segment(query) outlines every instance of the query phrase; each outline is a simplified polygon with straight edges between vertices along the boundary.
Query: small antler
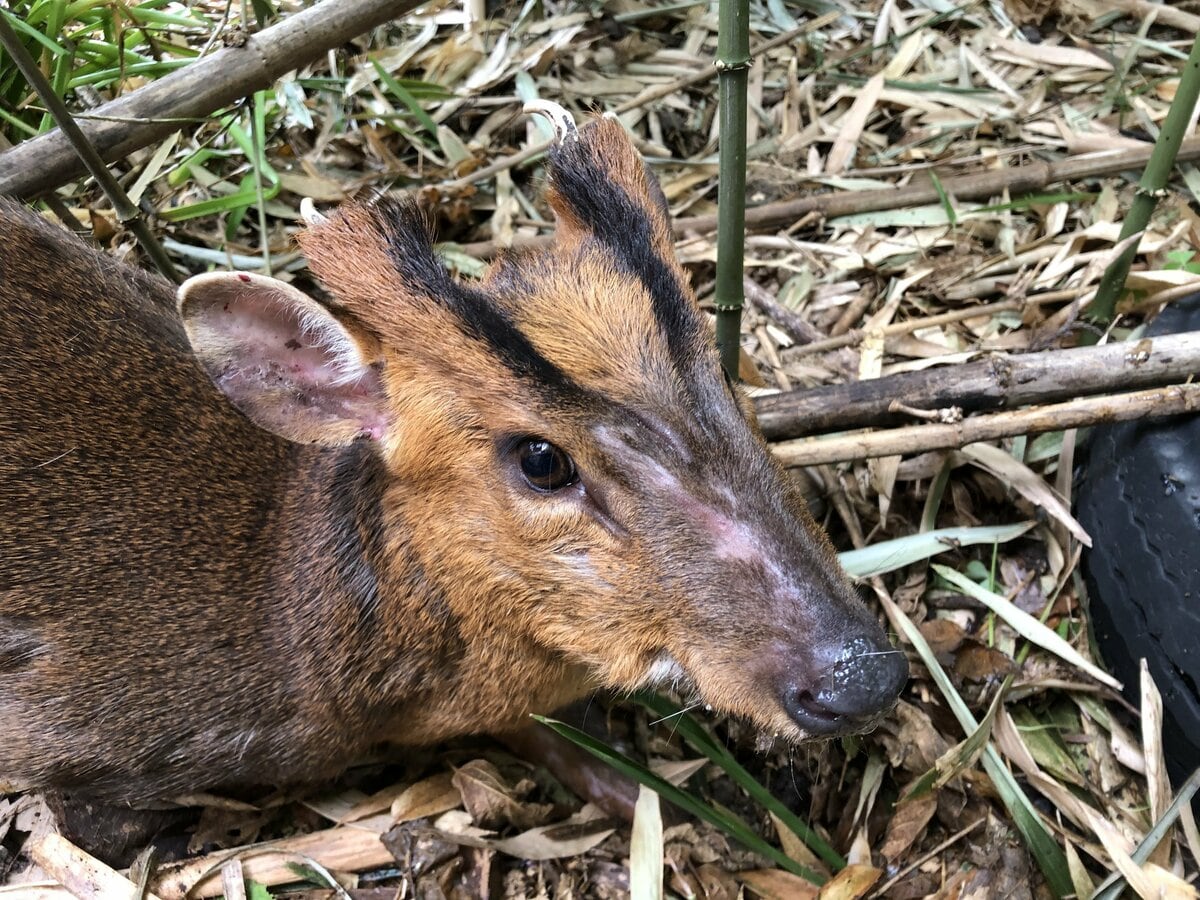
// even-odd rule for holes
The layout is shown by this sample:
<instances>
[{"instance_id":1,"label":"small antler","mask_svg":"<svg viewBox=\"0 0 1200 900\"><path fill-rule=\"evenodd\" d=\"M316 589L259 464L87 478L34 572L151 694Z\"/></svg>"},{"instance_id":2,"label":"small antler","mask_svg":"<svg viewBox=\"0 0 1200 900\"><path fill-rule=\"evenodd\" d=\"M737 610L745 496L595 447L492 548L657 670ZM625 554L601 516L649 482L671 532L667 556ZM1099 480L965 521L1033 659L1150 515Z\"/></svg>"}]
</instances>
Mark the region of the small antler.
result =
<instances>
[{"instance_id":1,"label":"small antler","mask_svg":"<svg viewBox=\"0 0 1200 900\"><path fill-rule=\"evenodd\" d=\"M305 224L311 227L318 227L328 222L328 218L317 210L311 197L304 197L301 201L299 209L300 215Z\"/></svg>"},{"instance_id":2,"label":"small antler","mask_svg":"<svg viewBox=\"0 0 1200 900\"><path fill-rule=\"evenodd\" d=\"M541 99L536 99L526 103L523 108L524 113L544 116L555 130L555 142L560 144L570 137L577 136L578 128L571 114L562 106L556 103Z\"/></svg>"}]
</instances>

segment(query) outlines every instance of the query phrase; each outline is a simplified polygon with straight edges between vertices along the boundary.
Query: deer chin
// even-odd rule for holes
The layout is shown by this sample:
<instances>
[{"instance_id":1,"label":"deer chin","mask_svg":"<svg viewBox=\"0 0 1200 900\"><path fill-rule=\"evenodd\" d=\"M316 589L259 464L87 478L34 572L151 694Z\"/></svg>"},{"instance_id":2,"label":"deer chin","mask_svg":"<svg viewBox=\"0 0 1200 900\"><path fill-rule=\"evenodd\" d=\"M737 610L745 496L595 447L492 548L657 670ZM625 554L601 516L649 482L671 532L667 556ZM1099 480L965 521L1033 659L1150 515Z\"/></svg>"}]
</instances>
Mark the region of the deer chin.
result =
<instances>
[{"instance_id":1,"label":"deer chin","mask_svg":"<svg viewBox=\"0 0 1200 900\"><path fill-rule=\"evenodd\" d=\"M710 701L704 689L677 658L668 651L662 649L652 659L636 689L670 691L682 697L684 712L700 708L713 715L728 716L746 724L756 732L756 747L760 750L767 750L777 741L796 743L813 740L825 736L808 734L791 721L782 706L762 710L760 714L751 714L741 710L730 709L719 703Z\"/></svg>"}]
</instances>

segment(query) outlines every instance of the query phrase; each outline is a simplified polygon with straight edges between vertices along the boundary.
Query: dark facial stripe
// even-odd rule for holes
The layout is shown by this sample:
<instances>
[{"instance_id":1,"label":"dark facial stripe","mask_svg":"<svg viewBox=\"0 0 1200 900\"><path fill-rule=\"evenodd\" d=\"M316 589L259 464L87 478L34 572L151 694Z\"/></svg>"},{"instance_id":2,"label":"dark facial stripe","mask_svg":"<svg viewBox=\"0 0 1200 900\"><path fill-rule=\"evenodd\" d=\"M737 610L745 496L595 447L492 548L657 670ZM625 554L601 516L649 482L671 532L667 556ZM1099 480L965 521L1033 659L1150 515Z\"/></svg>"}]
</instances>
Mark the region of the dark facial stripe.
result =
<instances>
[{"instance_id":1,"label":"dark facial stripe","mask_svg":"<svg viewBox=\"0 0 1200 900\"><path fill-rule=\"evenodd\" d=\"M689 368L699 348L706 346L707 336L703 324L670 268L655 249L653 225L646 212L618 185L613 182L583 135L579 139L566 141L551 152L552 177L558 194L570 205L575 215L606 248L624 272L642 281L651 297L653 314L666 342L671 359L682 371Z\"/></svg>"},{"instance_id":2,"label":"dark facial stripe","mask_svg":"<svg viewBox=\"0 0 1200 900\"><path fill-rule=\"evenodd\" d=\"M457 282L446 270L432 252L429 224L421 210L410 200L393 197L380 199L375 209L389 259L403 281L437 302L456 317L463 334L488 346L496 357L515 375L553 393L556 400L571 399L581 404L593 400L591 393L568 377L562 370L538 351L505 311L497 307L487 295Z\"/></svg>"}]
</instances>

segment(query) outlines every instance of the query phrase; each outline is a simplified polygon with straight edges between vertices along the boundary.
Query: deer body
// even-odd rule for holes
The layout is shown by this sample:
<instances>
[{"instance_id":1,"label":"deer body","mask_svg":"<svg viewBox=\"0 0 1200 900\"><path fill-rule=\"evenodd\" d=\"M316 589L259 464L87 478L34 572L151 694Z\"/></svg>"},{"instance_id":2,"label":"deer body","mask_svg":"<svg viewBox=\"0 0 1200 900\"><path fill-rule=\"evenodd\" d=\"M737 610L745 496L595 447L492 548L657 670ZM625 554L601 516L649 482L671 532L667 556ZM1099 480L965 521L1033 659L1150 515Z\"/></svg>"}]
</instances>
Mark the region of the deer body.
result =
<instances>
[{"instance_id":1,"label":"deer body","mask_svg":"<svg viewBox=\"0 0 1200 900\"><path fill-rule=\"evenodd\" d=\"M460 716L492 726L514 725L532 708L548 709L561 702L569 674L560 660L532 652L510 661L515 670L488 673L480 642L456 619L416 549L381 547L380 496L385 474L365 443L335 448L305 446L271 435L235 412L199 370L176 312L172 287L87 249L54 227L6 204L0 217L0 241L5 248L0 287L6 345L0 364L5 391L0 472L4 502L3 571L0 593L0 776L69 786L90 785L120 797L133 785L159 796L221 781L244 768L290 781L336 769L380 739L438 738L461 730ZM12 290L39 282L54 306L40 308ZM513 678L549 687L537 698L513 695ZM392 577L406 585L380 609L379 585Z\"/></svg>"},{"instance_id":2,"label":"deer body","mask_svg":"<svg viewBox=\"0 0 1200 900\"><path fill-rule=\"evenodd\" d=\"M500 261L478 286L457 283L435 261L420 214L402 201L350 207L310 227L300 243L333 299L320 305L288 285L241 273L198 276L175 297L167 283L95 252L17 205L0 204L0 781L129 800L241 785L311 780L336 772L380 742L427 743L457 734L510 728L600 685L624 689L673 681L770 732L794 739L866 728L895 699L906 670L841 576L829 546L762 445L718 369L706 330L672 252L661 196L617 124L599 121L567 137L552 163L550 197L560 223L554 251Z\"/></svg>"}]
</instances>

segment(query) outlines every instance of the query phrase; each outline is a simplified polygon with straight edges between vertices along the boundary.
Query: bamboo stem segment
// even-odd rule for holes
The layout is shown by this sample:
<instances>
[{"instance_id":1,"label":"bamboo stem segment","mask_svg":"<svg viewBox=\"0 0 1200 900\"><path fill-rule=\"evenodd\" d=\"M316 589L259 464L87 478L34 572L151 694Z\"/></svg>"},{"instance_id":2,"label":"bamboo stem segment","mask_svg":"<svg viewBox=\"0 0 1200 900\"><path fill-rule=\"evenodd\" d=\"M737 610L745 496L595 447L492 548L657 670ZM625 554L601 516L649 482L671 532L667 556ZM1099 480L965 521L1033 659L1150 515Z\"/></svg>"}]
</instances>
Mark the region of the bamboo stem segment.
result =
<instances>
[{"instance_id":1,"label":"bamboo stem segment","mask_svg":"<svg viewBox=\"0 0 1200 900\"><path fill-rule=\"evenodd\" d=\"M1200 35L1197 35L1181 73L1179 85L1143 173L1133 202L1123 222L1119 240L1124 240L1145 230L1157 203L1169 180L1200 94ZM1086 315L1102 327L1111 320L1117 301L1132 263L1138 251L1136 239L1109 267L1102 278L1097 295Z\"/></svg>"},{"instance_id":2,"label":"bamboo stem segment","mask_svg":"<svg viewBox=\"0 0 1200 900\"><path fill-rule=\"evenodd\" d=\"M745 221L746 135L748 71L750 63L749 46L749 0L719 0L718 60L720 135L718 197L718 244L715 295L716 317L716 340L723 367L731 379L737 379L743 292L743 264Z\"/></svg>"}]
</instances>

